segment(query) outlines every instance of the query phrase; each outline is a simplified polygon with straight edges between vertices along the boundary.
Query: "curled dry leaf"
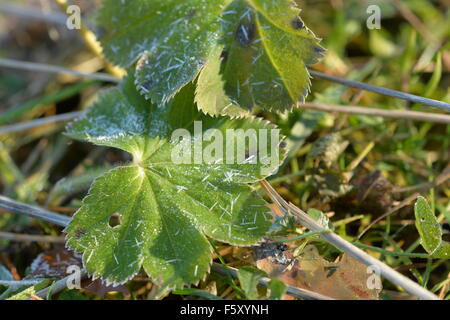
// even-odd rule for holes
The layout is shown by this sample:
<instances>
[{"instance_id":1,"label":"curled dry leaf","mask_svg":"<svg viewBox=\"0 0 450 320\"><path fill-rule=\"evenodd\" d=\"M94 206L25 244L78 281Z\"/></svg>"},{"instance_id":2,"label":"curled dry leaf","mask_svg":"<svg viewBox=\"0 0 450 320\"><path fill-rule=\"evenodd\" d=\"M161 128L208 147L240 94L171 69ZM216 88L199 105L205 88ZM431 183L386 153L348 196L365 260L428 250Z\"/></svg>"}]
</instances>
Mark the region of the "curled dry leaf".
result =
<instances>
[{"instance_id":1,"label":"curled dry leaf","mask_svg":"<svg viewBox=\"0 0 450 320\"><path fill-rule=\"evenodd\" d=\"M288 285L294 286L310 290L336 299L357 300L371 300L378 299L380 290L372 289L368 289L368 282L369 278L372 274L368 272L368 268L347 254L343 254L339 261L334 263L326 261L318 252L314 246L307 246L299 256L294 256L295 248L289 248L278 243L267 243L254 251L258 267L268 273L269 277L281 280Z\"/></svg>"}]
</instances>

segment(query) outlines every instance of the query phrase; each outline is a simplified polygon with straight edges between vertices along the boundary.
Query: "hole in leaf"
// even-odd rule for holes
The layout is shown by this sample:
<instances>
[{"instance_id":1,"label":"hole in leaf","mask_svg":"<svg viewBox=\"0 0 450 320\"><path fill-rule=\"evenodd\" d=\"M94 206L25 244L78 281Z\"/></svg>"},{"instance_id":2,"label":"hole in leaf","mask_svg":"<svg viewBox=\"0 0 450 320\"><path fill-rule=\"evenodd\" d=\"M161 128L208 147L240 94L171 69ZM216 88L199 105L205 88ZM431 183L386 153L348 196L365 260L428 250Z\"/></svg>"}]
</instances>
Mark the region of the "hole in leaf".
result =
<instances>
[{"instance_id":1,"label":"hole in leaf","mask_svg":"<svg viewBox=\"0 0 450 320\"><path fill-rule=\"evenodd\" d=\"M121 214L117 213L113 213L110 218L109 221L109 226L112 228L116 228L120 226L121 224Z\"/></svg>"}]
</instances>

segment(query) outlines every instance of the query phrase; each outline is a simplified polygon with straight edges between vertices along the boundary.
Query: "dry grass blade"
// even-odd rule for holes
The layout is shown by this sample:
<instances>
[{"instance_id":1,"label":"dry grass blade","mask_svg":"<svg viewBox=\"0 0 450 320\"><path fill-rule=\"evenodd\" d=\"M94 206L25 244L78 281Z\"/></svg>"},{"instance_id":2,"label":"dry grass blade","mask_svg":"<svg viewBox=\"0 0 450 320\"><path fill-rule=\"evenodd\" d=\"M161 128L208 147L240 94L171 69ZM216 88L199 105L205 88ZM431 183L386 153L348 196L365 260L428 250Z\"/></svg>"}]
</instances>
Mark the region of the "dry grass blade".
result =
<instances>
[{"instance_id":1,"label":"dry grass blade","mask_svg":"<svg viewBox=\"0 0 450 320\"><path fill-rule=\"evenodd\" d=\"M450 124L450 115L434 113L420 112L405 110L393 110L372 108L356 106L348 106L334 105L311 103L306 103L298 106L299 108L304 109L314 110L334 113L333 112L350 114L381 117L385 118L420 121L425 121L437 123Z\"/></svg>"},{"instance_id":2,"label":"dry grass blade","mask_svg":"<svg viewBox=\"0 0 450 320\"><path fill-rule=\"evenodd\" d=\"M71 219L68 217L61 215L42 209L38 207L18 202L3 196L0 196L0 208L4 209L13 213L24 215L34 218L49 222L64 227L68 225Z\"/></svg>"}]
</instances>

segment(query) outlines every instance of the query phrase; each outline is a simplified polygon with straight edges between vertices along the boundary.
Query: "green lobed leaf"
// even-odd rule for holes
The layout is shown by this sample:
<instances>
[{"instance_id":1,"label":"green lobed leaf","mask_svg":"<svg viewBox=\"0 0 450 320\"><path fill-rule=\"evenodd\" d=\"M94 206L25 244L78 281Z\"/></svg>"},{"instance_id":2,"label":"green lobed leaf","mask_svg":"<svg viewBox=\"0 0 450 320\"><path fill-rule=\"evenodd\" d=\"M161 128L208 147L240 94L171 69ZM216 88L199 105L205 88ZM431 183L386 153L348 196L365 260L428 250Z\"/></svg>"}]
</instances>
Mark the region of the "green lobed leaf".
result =
<instances>
[{"instance_id":1,"label":"green lobed leaf","mask_svg":"<svg viewBox=\"0 0 450 320\"><path fill-rule=\"evenodd\" d=\"M421 239L421 243L424 249L434 258L439 258L446 259L450 258L450 244L442 240L442 235L443 235L441 227L433 211L427 201L424 197L418 197L415 206L416 227L419 233Z\"/></svg>"},{"instance_id":2,"label":"green lobed leaf","mask_svg":"<svg viewBox=\"0 0 450 320\"><path fill-rule=\"evenodd\" d=\"M153 102L162 105L171 100L181 88L199 76L197 86L197 101L200 108L211 115L227 114L233 116L244 116L256 106L282 111L291 109L297 102L304 100L310 87L310 77L306 67L317 62L324 50L318 44L318 40L306 27L299 16L300 11L292 0L275 1L271 0L186 0L104 0L98 20L103 32L100 38L106 58L123 67L129 67L136 63L136 85L141 93Z\"/></svg>"},{"instance_id":3,"label":"green lobed leaf","mask_svg":"<svg viewBox=\"0 0 450 320\"><path fill-rule=\"evenodd\" d=\"M277 111L291 110L294 105L304 100L308 93L310 86L310 76L306 66L316 63L323 53L324 49L318 45L318 41L315 37L305 26L299 16L299 11L290 0L277 1L267 0L236 0L228 7L223 15L222 21L224 37L222 41L224 45L223 62L221 73L225 83L225 91L233 102L245 110L252 110L254 106Z\"/></svg>"},{"instance_id":4,"label":"green lobed leaf","mask_svg":"<svg viewBox=\"0 0 450 320\"><path fill-rule=\"evenodd\" d=\"M139 272L141 266L157 284L171 288L199 282L209 269L211 261L211 247L206 237L237 245L249 245L259 242L270 226L271 215L263 200L248 184L264 178L276 170L284 155L278 151L279 143L269 157L273 156L279 161L263 164L261 160L254 163L249 159L258 158L260 150L251 150L247 143L244 163L227 163L220 155L210 150L214 142L224 150L237 142L239 137L228 139L207 141L206 137L212 128L226 136L227 129L239 129L254 133L277 129L264 121L252 118L231 120L225 117L215 118L202 114L193 102L195 88L191 85L185 86L172 102L162 108L147 101L136 91L133 78L129 76L120 87L107 90L84 116L68 127L67 134L74 138L89 141L96 144L119 148L133 154L133 163L116 168L96 179L81 207L66 230L69 247L83 253L84 264L90 274L115 284L125 282ZM172 157L174 153L183 152L190 156L190 163L175 163ZM201 162L198 150L210 151L215 156L213 163ZM189 139L173 139L172 134L178 128L185 128L185 133L192 134ZM109 222L113 215L121 217L119 224L111 226ZM262 145L270 151L274 139ZM202 141L200 133L206 136Z\"/></svg>"}]
</instances>

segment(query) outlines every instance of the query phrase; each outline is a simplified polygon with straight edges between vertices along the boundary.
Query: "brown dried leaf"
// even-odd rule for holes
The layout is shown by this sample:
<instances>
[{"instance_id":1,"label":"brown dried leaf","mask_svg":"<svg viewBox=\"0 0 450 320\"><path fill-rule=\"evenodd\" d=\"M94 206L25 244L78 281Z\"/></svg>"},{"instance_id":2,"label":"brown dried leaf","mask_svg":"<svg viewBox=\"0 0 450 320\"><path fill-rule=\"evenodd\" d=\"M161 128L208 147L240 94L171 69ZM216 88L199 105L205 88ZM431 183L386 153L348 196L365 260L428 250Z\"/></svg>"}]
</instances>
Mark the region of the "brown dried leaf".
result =
<instances>
[{"instance_id":1,"label":"brown dried leaf","mask_svg":"<svg viewBox=\"0 0 450 320\"><path fill-rule=\"evenodd\" d=\"M367 271L367 266L366 266L345 253L342 256L338 263L330 263L325 260L315 251L314 254L316 260L317 258L320 269L315 271L312 277L307 278L310 288L315 291L337 299L356 300L364 299L377 300L379 296L379 290L370 290L367 286L367 282L370 275Z\"/></svg>"},{"instance_id":2,"label":"brown dried leaf","mask_svg":"<svg viewBox=\"0 0 450 320\"><path fill-rule=\"evenodd\" d=\"M346 254L342 256L339 262L333 263L327 261L319 255L317 249L313 246L307 246L299 257L294 257L294 248L283 251L278 250L275 255L269 256L260 256L261 259L257 259L257 267L268 273L270 277L279 279L290 285L306 289L337 299L346 299L350 300L367 299L378 299L379 295L379 290L371 290L367 288L367 281L370 275L367 271L367 267Z\"/></svg>"}]
</instances>

